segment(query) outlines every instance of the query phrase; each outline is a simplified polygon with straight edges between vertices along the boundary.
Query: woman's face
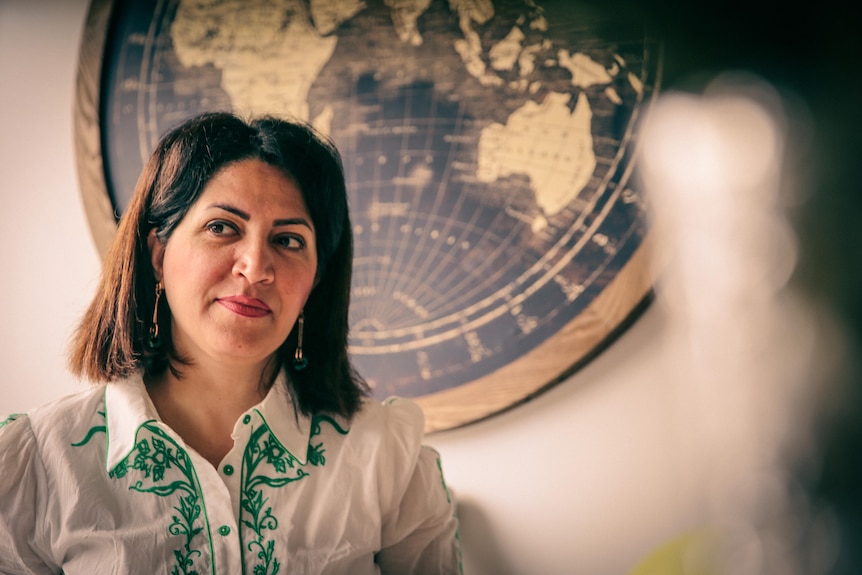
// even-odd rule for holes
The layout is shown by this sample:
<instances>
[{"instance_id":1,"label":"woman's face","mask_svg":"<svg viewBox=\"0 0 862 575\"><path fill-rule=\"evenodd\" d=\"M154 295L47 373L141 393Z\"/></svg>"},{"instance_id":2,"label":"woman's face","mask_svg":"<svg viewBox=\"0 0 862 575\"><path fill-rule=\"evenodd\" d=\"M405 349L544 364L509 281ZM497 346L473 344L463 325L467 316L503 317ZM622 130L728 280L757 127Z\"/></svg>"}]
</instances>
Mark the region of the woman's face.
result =
<instances>
[{"instance_id":1,"label":"woman's face","mask_svg":"<svg viewBox=\"0 0 862 575\"><path fill-rule=\"evenodd\" d=\"M245 160L223 168L213 177L163 246L151 231L149 245L156 277L162 281L172 318L172 337L175 351L197 364L210 361L247 365L262 364L272 355L288 336L313 287L317 260L314 227L300 191L294 181L278 169L258 160Z\"/></svg>"}]
</instances>

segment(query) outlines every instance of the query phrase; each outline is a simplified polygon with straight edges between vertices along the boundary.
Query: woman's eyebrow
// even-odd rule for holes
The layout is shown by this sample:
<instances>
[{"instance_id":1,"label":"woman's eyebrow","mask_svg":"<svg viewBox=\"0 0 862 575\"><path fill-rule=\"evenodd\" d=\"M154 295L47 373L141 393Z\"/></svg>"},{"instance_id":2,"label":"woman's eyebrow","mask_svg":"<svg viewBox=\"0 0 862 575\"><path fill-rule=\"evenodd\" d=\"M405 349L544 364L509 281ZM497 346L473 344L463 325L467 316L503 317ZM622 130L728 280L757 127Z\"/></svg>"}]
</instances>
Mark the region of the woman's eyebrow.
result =
<instances>
[{"instance_id":1,"label":"woman's eyebrow","mask_svg":"<svg viewBox=\"0 0 862 575\"><path fill-rule=\"evenodd\" d=\"M274 220L273 225L276 226L303 225L310 229L314 229L308 220L301 217L294 217L296 218L280 219Z\"/></svg>"},{"instance_id":2,"label":"woman's eyebrow","mask_svg":"<svg viewBox=\"0 0 862 575\"><path fill-rule=\"evenodd\" d=\"M293 217L295 218L277 219L273 221L273 225L277 226L304 225L313 231L313 227L307 219L302 217ZM245 221L249 221L251 217L249 214L229 204L217 203L208 207L213 208L218 208L233 214Z\"/></svg>"},{"instance_id":3,"label":"woman's eyebrow","mask_svg":"<svg viewBox=\"0 0 862 575\"><path fill-rule=\"evenodd\" d=\"M247 213L235 207L228 204L217 203L209 206L211 208L216 208L224 210L235 215L245 221L249 221L251 216Z\"/></svg>"}]
</instances>

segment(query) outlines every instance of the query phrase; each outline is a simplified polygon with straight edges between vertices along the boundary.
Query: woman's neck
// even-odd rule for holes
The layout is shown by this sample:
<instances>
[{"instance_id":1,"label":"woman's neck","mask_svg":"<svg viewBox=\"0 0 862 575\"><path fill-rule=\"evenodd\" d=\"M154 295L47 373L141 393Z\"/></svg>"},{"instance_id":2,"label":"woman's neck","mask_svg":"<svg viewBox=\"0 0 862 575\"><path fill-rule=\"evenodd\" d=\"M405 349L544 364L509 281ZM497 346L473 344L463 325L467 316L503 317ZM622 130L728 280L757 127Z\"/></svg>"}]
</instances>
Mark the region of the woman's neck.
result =
<instances>
[{"instance_id":1,"label":"woman's neck","mask_svg":"<svg viewBox=\"0 0 862 575\"><path fill-rule=\"evenodd\" d=\"M169 370L155 380L147 382L148 392L162 420L169 426L189 445L216 467L233 446L232 432L236 421L242 413L262 400L266 392L262 369L244 369L231 366L213 366L183 365L179 379Z\"/></svg>"}]
</instances>

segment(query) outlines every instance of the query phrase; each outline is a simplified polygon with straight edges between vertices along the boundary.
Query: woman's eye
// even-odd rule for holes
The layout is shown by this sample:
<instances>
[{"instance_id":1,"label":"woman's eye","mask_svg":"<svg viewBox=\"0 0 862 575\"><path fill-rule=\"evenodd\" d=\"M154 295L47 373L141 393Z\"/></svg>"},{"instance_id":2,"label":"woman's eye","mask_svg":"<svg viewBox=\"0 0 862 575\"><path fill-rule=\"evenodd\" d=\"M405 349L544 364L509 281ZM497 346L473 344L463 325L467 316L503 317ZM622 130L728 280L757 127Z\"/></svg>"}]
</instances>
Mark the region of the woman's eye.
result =
<instances>
[{"instance_id":1,"label":"woman's eye","mask_svg":"<svg viewBox=\"0 0 862 575\"><path fill-rule=\"evenodd\" d=\"M207 224L207 230L216 235L226 235L230 234L235 231L232 226L225 222L221 221L215 221Z\"/></svg>"},{"instance_id":2,"label":"woman's eye","mask_svg":"<svg viewBox=\"0 0 862 575\"><path fill-rule=\"evenodd\" d=\"M278 236L275 241L277 245L290 249L294 249L295 250L304 248L306 244L304 239L300 236L288 235L284 235L282 236Z\"/></svg>"}]
</instances>

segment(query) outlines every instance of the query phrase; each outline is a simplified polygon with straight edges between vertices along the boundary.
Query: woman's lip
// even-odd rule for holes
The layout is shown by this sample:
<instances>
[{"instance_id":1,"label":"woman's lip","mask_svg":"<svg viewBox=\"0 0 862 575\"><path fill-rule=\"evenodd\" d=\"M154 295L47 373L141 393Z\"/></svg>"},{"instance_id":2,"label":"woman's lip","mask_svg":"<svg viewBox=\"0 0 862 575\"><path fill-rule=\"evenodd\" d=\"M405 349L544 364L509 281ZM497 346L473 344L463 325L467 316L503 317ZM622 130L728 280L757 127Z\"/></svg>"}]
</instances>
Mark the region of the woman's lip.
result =
<instances>
[{"instance_id":1,"label":"woman's lip","mask_svg":"<svg viewBox=\"0 0 862 575\"><path fill-rule=\"evenodd\" d=\"M271 313L271 309L262 301L258 299L245 296L227 296L216 301L231 311L245 317L262 317Z\"/></svg>"}]
</instances>

